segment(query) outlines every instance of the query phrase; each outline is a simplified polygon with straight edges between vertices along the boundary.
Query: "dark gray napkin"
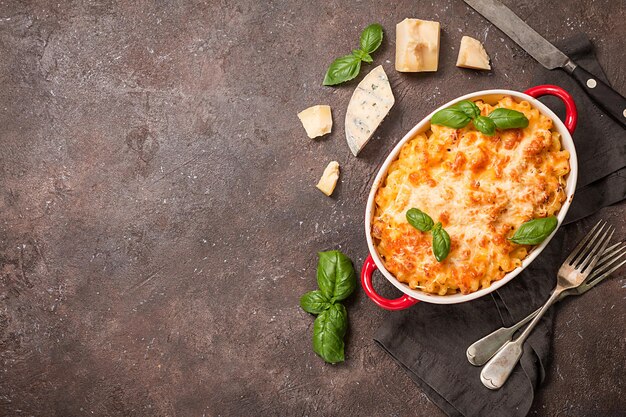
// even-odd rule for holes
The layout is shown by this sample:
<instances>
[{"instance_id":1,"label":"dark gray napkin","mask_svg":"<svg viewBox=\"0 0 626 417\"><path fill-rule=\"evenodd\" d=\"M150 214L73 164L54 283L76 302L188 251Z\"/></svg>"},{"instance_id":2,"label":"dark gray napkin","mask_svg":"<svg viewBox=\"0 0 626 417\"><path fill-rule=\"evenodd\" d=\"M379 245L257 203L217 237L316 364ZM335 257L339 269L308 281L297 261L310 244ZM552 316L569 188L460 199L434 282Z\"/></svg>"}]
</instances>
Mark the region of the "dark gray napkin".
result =
<instances>
[{"instance_id":1,"label":"dark gray napkin","mask_svg":"<svg viewBox=\"0 0 626 417\"><path fill-rule=\"evenodd\" d=\"M565 221L569 223L590 215L601 208L626 199L626 130L605 113L587 96L574 79L566 75L560 70L548 71L538 65L538 70L533 84L552 84L560 86L573 95L578 111L578 125L573 136L578 156L579 170L576 195ZM587 36L582 33L556 45L581 66L608 84L610 83L595 56L592 45ZM552 109L563 120L566 112L563 105L557 98L547 96L539 99Z\"/></svg>"},{"instance_id":2,"label":"dark gray napkin","mask_svg":"<svg viewBox=\"0 0 626 417\"><path fill-rule=\"evenodd\" d=\"M405 312L389 313L388 318L375 335L375 341L398 362L418 386L449 416L525 416L532 405L535 390L543 380L548 359L554 310L549 310L526 342L521 362L503 388L497 391L491 391L483 386L479 378L481 368L470 365L464 353L470 344L499 327L512 325L545 302L555 284L555 273L566 255L562 250L569 229L565 227L560 230L537 260L510 283L490 295L468 303L453 305L439 305L420 303ZM623 200L626 196L626 138L624 129L598 110L576 83L560 71L549 72L538 68L537 84L555 84L564 88L574 96L579 112L579 125L574 135L579 161L579 174L577 192L566 221L571 222L591 214L600 208ZM591 45L585 36L578 36L559 46L585 68L603 80L607 80L593 53ZM560 116L564 117L564 109L561 103L552 98L541 99Z\"/></svg>"}]
</instances>

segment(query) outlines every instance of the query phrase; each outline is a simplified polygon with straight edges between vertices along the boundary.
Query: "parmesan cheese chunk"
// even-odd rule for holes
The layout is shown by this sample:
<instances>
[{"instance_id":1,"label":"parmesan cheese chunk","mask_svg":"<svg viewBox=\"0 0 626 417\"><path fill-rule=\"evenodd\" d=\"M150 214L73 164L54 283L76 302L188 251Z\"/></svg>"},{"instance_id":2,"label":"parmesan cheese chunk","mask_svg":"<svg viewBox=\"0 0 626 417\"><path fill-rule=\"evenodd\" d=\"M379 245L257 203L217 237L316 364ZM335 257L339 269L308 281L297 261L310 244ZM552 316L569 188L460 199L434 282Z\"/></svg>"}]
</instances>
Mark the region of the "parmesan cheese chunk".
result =
<instances>
[{"instance_id":1,"label":"parmesan cheese chunk","mask_svg":"<svg viewBox=\"0 0 626 417\"><path fill-rule=\"evenodd\" d=\"M367 143L375 131L388 113L395 101L387 76L382 66L378 66L365 76L356 88L349 102L346 114L345 125L346 140L353 155L357 156L360 151Z\"/></svg>"},{"instance_id":2,"label":"parmesan cheese chunk","mask_svg":"<svg viewBox=\"0 0 626 417\"><path fill-rule=\"evenodd\" d=\"M334 190L339 177L339 164L335 161L331 161L325 169L321 178L316 186L318 189L328 196L332 194Z\"/></svg>"},{"instance_id":3,"label":"parmesan cheese chunk","mask_svg":"<svg viewBox=\"0 0 626 417\"><path fill-rule=\"evenodd\" d=\"M492 69L491 68L489 63L490 59L483 46L480 41L468 36L463 36L460 47L456 66L466 68L488 70Z\"/></svg>"},{"instance_id":4,"label":"parmesan cheese chunk","mask_svg":"<svg viewBox=\"0 0 626 417\"><path fill-rule=\"evenodd\" d=\"M419 20L407 18L396 25L396 52L395 67L398 72L414 72L437 71L438 67L440 32L440 26L439 22Z\"/></svg>"},{"instance_id":5,"label":"parmesan cheese chunk","mask_svg":"<svg viewBox=\"0 0 626 417\"><path fill-rule=\"evenodd\" d=\"M303 127L304 127L309 138L315 138L330 133L332 128L332 118L330 105L317 105L308 108L299 113L298 116L302 123Z\"/></svg>"}]
</instances>

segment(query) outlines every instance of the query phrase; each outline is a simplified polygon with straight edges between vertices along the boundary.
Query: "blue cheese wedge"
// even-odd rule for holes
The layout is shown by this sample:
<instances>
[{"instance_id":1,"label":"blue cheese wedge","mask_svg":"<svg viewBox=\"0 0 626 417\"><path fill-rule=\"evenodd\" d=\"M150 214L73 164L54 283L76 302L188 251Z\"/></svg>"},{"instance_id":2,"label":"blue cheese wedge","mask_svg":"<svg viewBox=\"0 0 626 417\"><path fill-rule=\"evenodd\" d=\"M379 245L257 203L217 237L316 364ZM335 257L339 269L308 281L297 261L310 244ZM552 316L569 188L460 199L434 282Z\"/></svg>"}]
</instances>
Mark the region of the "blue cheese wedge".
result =
<instances>
[{"instance_id":1,"label":"blue cheese wedge","mask_svg":"<svg viewBox=\"0 0 626 417\"><path fill-rule=\"evenodd\" d=\"M388 78L382 66L378 66L371 71L358 85L355 90L348 105L345 122L345 127L346 139L351 152L356 156L367 143L390 110L395 101Z\"/></svg>"}]
</instances>

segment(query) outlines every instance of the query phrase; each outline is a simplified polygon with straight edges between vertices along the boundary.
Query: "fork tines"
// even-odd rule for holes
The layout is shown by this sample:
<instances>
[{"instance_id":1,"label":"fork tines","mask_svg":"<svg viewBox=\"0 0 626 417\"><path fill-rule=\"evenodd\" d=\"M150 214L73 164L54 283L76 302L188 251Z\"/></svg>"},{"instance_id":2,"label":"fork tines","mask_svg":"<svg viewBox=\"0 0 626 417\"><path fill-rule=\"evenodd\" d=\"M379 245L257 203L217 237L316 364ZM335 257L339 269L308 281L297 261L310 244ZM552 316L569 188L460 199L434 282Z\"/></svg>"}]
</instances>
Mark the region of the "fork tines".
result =
<instances>
[{"instance_id":1,"label":"fork tines","mask_svg":"<svg viewBox=\"0 0 626 417\"><path fill-rule=\"evenodd\" d=\"M614 232L614 228L601 219L582 240L565 261L568 264L582 272L589 267L593 268L608 244Z\"/></svg>"},{"instance_id":2,"label":"fork tines","mask_svg":"<svg viewBox=\"0 0 626 417\"><path fill-rule=\"evenodd\" d=\"M618 242L605 250L605 251L590 275L587 280L587 283L592 286L599 282L621 267L626 264L626 242Z\"/></svg>"}]
</instances>

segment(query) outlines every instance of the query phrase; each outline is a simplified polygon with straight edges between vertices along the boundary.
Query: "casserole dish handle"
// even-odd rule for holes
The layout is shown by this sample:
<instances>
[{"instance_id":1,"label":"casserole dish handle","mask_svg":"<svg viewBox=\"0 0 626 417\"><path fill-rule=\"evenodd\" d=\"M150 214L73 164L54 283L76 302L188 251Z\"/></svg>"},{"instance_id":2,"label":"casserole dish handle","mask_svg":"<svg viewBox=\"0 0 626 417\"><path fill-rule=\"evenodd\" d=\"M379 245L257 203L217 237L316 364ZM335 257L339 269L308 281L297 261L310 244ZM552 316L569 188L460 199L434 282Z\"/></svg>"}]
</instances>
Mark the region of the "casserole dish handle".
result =
<instances>
[{"instance_id":1,"label":"casserole dish handle","mask_svg":"<svg viewBox=\"0 0 626 417\"><path fill-rule=\"evenodd\" d=\"M561 99L565 103L566 115L564 124L568 131L573 134L577 124L578 115L575 103L571 95L566 91L560 87L553 85L538 85L540 86L533 87L525 91L524 93L534 98L538 98L547 95L553 95Z\"/></svg>"},{"instance_id":2,"label":"casserole dish handle","mask_svg":"<svg viewBox=\"0 0 626 417\"><path fill-rule=\"evenodd\" d=\"M417 300L405 294L399 298L393 299L388 299L381 296L374 290L372 283L372 276L377 267L371 255L368 256L363 265L361 273L361 280L362 286L367 296L376 304L380 307L391 311L402 310L407 308L417 303Z\"/></svg>"}]
</instances>

